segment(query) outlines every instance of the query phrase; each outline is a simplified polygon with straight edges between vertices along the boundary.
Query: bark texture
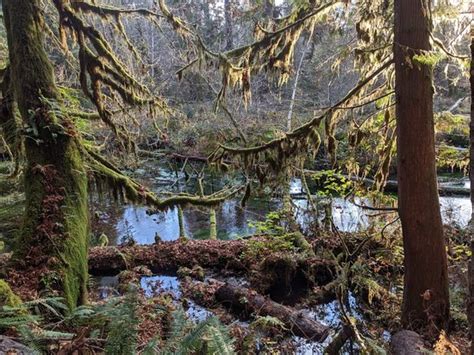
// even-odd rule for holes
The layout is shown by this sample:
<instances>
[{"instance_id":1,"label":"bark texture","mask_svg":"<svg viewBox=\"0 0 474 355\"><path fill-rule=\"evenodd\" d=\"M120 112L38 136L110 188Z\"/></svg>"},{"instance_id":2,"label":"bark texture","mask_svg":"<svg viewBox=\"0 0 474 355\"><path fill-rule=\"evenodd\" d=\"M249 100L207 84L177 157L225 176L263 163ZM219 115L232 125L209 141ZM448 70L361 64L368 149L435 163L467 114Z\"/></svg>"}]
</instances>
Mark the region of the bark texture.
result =
<instances>
[{"instance_id":1,"label":"bark texture","mask_svg":"<svg viewBox=\"0 0 474 355\"><path fill-rule=\"evenodd\" d=\"M471 240L471 246L470 244L472 254L469 262L468 269L469 296L467 304L467 313L470 325L470 332L472 344L471 345L471 354L474 354L474 240Z\"/></svg>"},{"instance_id":2,"label":"bark texture","mask_svg":"<svg viewBox=\"0 0 474 355\"><path fill-rule=\"evenodd\" d=\"M40 0L3 0L4 19L7 32L14 100L18 106L26 132L25 144L26 166L24 174L26 203L24 221L16 250L16 260L21 267L28 268L47 264L51 272L44 280L45 287L60 290L71 308L86 300L87 269L88 221L87 194L87 178L81 156L79 138L72 122L69 118L55 113L60 105L58 92L54 80L53 69L44 49L44 28Z\"/></svg>"},{"instance_id":3,"label":"bark texture","mask_svg":"<svg viewBox=\"0 0 474 355\"><path fill-rule=\"evenodd\" d=\"M230 51L233 47L233 35L232 14L232 5L231 0L224 0L224 8L225 28L225 32L226 42L225 49Z\"/></svg>"},{"instance_id":4,"label":"bark texture","mask_svg":"<svg viewBox=\"0 0 474 355\"><path fill-rule=\"evenodd\" d=\"M329 328L321 324L306 316L302 313L273 301L268 298L261 295L254 291L238 286L234 286L229 284L225 284L216 290L215 296L217 300L235 310L244 312L246 314L255 314L263 316L271 316L276 318L283 322L288 330L292 333L315 341L322 342L327 338L328 334Z\"/></svg>"},{"instance_id":5,"label":"bark texture","mask_svg":"<svg viewBox=\"0 0 474 355\"><path fill-rule=\"evenodd\" d=\"M430 50L429 33L430 25L428 17L429 9L429 1L395 0L395 42L394 47L396 72L398 179L399 210L402 226L405 258L404 293L402 316L404 327L415 328L433 323L439 328L446 328L449 317L449 299L447 269L447 259L440 210L436 176L433 107L432 69L416 59L416 56Z\"/></svg>"},{"instance_id":6,"label":"bark texture","mask_svg":"<svg viewBox=\"0 0 474 355\"><path fill-rule=\"evenodd\" d=\"M474 59L474 27L471 31L471 47L470 45L471 53L470 75L471 97L471 106L470 129L470 169L469 173L470 181L470 191L472 210L472 215L470 224L471 230L474 230Z\"/></svg>"},{"instance_id":7,"label":"bark texture","mask_svg":"<svg viewBox=\"0 0 474 355\"><path fill-rule=\"evenodd\" d=\"M471 107L470 130L470 186L472 210L472 215L470 223L471 231L474 231L474 28L471 28L471 56L470 75L471 97ZM470 330L472 344L471 347L471 354L474 354L474 253L470 259L468 276L469 280L469 290L468 311L468 315L471 329ZM471 236L471 251L474 252L474 241Z\"/></svg>"},{"instance_id":8,"label":"bark texture","mask_svg":"<svg viewBox=\"0 0 474 355\"><path fill-rule=\"evenodd\" d=\"M98 247L90 249L89 262L89 272L93 275L113 275L117 274L121 271L133 268L137 266L147 266L153 272L172 272L176 271L181 267L186 267L191 268L196 265L203 267L224 269L227 268L236 271L241 271L245 270L245 265L241 258L246 249L245 242L240 240L230 241L206 240L200 241L186 240L169 242L160 242L156 244L147 246L111 247Z\"/></svg>"}]
</instances>

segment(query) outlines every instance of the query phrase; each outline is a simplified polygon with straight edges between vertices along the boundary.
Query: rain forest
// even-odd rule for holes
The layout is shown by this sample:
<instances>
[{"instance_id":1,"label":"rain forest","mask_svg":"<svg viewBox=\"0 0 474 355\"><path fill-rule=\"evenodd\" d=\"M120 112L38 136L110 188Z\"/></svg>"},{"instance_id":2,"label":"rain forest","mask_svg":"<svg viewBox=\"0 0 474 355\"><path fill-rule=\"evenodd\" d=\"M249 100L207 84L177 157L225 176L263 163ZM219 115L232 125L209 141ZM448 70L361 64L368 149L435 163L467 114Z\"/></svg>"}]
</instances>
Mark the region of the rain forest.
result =
<instances>
[{"instance_id":1,"label":"rain forest","mask_svg":"<svg viewBox=\"0 0 474 355\"><path fill-rule=\"evenodd\" d=\"M469 0L0 0L0 354L146 354L397 354L474 354L474 63L474 3Z\"/></svg>"}]
</instances>

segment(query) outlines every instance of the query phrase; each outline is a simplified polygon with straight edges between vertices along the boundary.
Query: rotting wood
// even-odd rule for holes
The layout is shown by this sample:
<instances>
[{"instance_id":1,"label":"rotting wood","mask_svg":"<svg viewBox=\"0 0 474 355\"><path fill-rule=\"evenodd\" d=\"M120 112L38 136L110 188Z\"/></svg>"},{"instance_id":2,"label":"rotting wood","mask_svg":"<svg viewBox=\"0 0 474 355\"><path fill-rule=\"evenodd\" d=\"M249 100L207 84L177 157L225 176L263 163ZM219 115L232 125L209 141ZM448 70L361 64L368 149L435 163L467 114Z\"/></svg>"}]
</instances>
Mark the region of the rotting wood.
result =
<instances>
[{"instance_id":1,"label":"rotting wood","mask_svg":"<svg viewBox=\"0 0 474 355\"><path fill-rule=\"evenodd\" d=\"M93 275L114 275L124 270L139 266L146 266L153 272L175 271L180 267L187 267L191 268L195 265L199 265L207 268L231 269L235 271L241 271L245 270L245 265L240 258L245 250L245 241L237 240L230 241L208 240L197 241L191 240L182 241L162 242L151 245L141 245L110 247L103 248L99 247L91 248L89 256L89 272Z\"/></svg>"},{"instance_id":2,"label":"rotting wood","mask_svg":"<svg viewBox=\"0 0 474 355\"><path fill-rule=\"evenodd\" d=\"M303 313L281 304L277 303L253 290L238 286L234 286L227 283L217 289L215 293L215 297L217 301L237 312L244 314L251 314L265 316L271 316L276 318L283 322L288 330L294 334L315 341L322 342L327 338L329 329L328 327L310 318Z\"/></svg>"},{"instance_id":3,"label":"rotting wood","mask_svg":"<svg viewBox=\"0 0 474 355\"><path fill-rule=\"evenodd\" d=\"M332 340L329 344L325 349L324 352L325 355L336 355L340 354L340 351L345 344L350 338L354 336L354 333L353 328L345 324L342 328Z\"/></svg>"},{"instance_id":4,"label":"rotting wood","mask_svg":"<svg viewBox=\"0 0 474 355\"><path fill-rule=\"evenodd\" d=\"M161 242L151 245L116 246L91 248L89 255L89 273L93 275L114 275L121 271L139 266L146 266L154 273L174 271L181 267L187 267L191 268L196 265L206 268L223 270L227 269L236 272L245 272L255 266L256 261L245 256L248 240L231 240L227 241L217 240L182 240ZM297 268L307 268L311 267L312 275L318 276L319 273L324 276L324 284L327 280L327 276L330 272L329 268L333 267L335 261L312 257L298 259ZM283 263L288 261L284 254L275 253L274 258L281 258Z\"/></svg>"}]
</instances>

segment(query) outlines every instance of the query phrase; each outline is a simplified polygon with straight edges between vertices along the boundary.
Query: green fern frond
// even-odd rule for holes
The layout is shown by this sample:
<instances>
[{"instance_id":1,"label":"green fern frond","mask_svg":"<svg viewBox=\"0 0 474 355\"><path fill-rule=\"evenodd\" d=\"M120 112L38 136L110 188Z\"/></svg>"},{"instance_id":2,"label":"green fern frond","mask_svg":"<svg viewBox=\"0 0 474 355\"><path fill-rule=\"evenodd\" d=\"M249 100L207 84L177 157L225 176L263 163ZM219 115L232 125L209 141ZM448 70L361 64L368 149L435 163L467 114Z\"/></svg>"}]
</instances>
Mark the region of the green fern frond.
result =
<instances>
[{"instance_id":1,"label":"green fern frond","mask_svg":"<svg viewBox=\"0 0 474 355\"><path fill-rule=\"evenodd\" d=\"M216 326L212 326L208 327L207 335L208 339L207 346L208 344L208 353L218 355L230 355L235 353L233 348L232 341L229 336L226 329L224 329L220 323Z\"/></svg>"}]
</instances>

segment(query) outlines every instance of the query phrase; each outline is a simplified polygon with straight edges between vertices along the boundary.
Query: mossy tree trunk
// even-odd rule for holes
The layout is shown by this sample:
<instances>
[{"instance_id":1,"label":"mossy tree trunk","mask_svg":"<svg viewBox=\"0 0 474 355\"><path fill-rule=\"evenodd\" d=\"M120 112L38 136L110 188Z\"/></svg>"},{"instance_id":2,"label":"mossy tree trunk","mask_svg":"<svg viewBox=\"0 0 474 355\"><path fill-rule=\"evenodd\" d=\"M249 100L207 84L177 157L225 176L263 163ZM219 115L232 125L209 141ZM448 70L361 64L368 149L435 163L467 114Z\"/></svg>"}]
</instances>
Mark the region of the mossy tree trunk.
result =
<instances>
[{"instance_id":1,"label":"mossy tree trunk","mask_svg":"<svg viewBox=\"0 0 474 355\"><path fill-rule=\"evenodd\" d=\"M210 223L210 232L209 239L214 240L218 239L217 238L217 227L216 210L213 208L211 208L210 211L210 217L209 215Z\"/></svg>"},{"instance_id":2,"label":"mossy tree trunk","mask_svg":"<svg viewBox=\"0 0 474 355\"><path fill-rule=\"evenodd\" d=\"M44 286L60 290L71 308L86 301L88 231L87 178L81 155L79 137L73 123L68 117L54 114L51 109L51 105L59 105L59 95L54 80L53 69L45 51L43 41L44 30L40 0L3 0L3 7L5 24L7 31L13 93L25 127L25 153L26 157L25 178L26 203L24 221L15 252L17 263L26 268L47 265L50 271L45 275Z\"/></svg>"},{"instance_id":3,"label":"mossy tree trunk","mask_svg":"<svg viewBox=\"0 0 474 355\"><path fill-rule=\"evenodd\" d=\"M0 90L2 94L2 98L0 101L0 131L4 138L4 143L9 151L9 153L15 162L15 169L14 174L16 175L19 171L22 155L23 154L22 143L20 135L21 122L13 95L13 86L11 80L10 67L7 67L3 74L3 79L0 85Z\"/></svg>"},{"instance_id":4,"label":"mossy tree trunk","mask_svg":"<svg viewBox=\"0 0 474 355\"><path fill-rule=\"evenodd\" d=\"M182 207L179 205L177 208L178 218L179 232L179 236L178 238L183 240L187 238L185 230L184 221L184 215Z\"/></svg>"}]
</instances>

